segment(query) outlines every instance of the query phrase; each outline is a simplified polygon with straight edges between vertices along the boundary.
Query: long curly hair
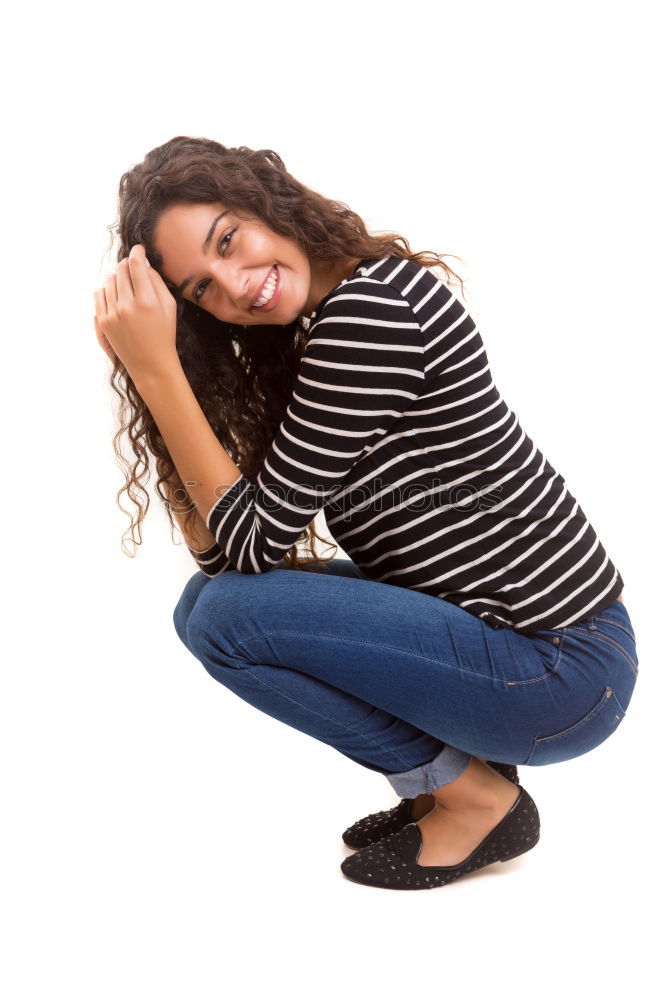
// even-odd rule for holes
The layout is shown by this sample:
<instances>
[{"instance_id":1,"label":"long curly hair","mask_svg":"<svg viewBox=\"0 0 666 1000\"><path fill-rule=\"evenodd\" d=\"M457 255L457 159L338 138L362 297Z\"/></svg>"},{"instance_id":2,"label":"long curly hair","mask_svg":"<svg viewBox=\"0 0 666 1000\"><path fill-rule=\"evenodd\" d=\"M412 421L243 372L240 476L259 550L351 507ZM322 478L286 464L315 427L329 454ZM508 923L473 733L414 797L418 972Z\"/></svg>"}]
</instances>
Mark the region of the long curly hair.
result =
<instances>
[{"instance_id":1,"label":"long curly hair","mask_svg":"<svg viewBox=\"0 0 666 1000\"><path fill-rule=\"evenodd\" d=\"M369 234L362 219L343 202L328 199L293 178L278 154L271 149L231 148L210 139L178 136L151 150L142 161L123 174L120 180L117 219L109 228L111 253L116 237L118 263L139 243L177 301L176 347L184 372L215 435L244 476L255 482L291 399L307 338L309 319L300 317L290 324L246 327L222 323L202 308L183 298L164 276L162 260L154 244L155 229L163 211L174 205L223 203L225 207L257 217L275 233L293 239L311 260L332 261L342 258L379 259L389 254L444 271L444 280L455 278L464 294L463 281L443 260L443 255L430 252L413 253L406 238L396 233ZM168 514L174 542L171 500L162 487L168 479L182 497L189 498L152 416L122 363L117 358L109 382L120 398L119 427L112 439L115 455L127 478L115 501L132 522L120 542L124 555L135 556L124 546L129 537L135 546L142 543L141 526L151 500L144 484L151 474L150 455L154 459L157 493ZM313 520L284 558L289 568L330 561L317 554L315 540L327 544L316 532ZM185 528L194 525L196 506L189 500ZM120 503L125 492L138 510L133 514ZM127 439L134 457L128 461L120 444ZM306 554L299 553L300 542Z\"/></svg>"}]
</instances>

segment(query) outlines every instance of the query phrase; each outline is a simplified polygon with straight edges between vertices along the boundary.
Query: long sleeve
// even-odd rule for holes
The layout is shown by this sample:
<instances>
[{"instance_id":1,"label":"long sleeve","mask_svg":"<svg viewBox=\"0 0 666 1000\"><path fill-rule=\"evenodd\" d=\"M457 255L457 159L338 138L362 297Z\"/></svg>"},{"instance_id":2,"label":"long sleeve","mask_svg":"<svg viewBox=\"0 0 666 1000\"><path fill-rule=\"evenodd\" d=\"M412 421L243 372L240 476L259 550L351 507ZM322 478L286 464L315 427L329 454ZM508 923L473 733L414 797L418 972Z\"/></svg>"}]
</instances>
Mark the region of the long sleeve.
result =
<instances>
[{"instance_id":1,"label":"long sleeve","mask_svg":"<svg viewBox=\"0 0 666 1000\"><path fill-rule=\"evenodd\" d=\"M209 577L213 577L226 570L235 568L230 560L220 548L216 542L206 550L194 550L189 544L187 547L201 571Z\"/></svg>"},{"instance_id":2,"label":"long sleeve","mask_svg":"<svg viewBox=\"0 0 666 1000\"><path fill-rule=\"evenodd\" d=\"M333 495L340 489L357 460L385 434L423 390L425 380L423 332L408 301L394 288L371 277L353 277L342 282L325 297L313 314L297 382L285 416L270 447L256 483L241 475L207 513L206 524L222 552L241 573L262 573L276 565ZM217 568L219 556L211 550L204 554Z\"/></svg>"}]
</instances>

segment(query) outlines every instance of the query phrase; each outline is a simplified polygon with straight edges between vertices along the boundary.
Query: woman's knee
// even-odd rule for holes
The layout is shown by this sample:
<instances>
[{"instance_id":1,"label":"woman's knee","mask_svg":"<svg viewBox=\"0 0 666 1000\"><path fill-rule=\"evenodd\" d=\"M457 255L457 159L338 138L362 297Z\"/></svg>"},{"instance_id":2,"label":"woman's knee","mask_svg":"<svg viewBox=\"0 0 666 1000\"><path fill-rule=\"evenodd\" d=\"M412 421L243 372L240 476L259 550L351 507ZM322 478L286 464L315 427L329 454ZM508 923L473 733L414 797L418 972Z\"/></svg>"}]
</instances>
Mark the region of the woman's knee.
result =
<instances>
[{"instance_id":1,"label":"woman's knee","mask_svg":"<svg viewBox=\"0 0 666 1000\"><path fill-rule=\"evenodd\" d=\"M190 579L186 585L176 606L173 613L173 621L176 632L183 643L189 650L190 646L187 635L187 624L195 604L203 587L211 578L201 571L197 571Z\"/></svg>"}]
</instances>

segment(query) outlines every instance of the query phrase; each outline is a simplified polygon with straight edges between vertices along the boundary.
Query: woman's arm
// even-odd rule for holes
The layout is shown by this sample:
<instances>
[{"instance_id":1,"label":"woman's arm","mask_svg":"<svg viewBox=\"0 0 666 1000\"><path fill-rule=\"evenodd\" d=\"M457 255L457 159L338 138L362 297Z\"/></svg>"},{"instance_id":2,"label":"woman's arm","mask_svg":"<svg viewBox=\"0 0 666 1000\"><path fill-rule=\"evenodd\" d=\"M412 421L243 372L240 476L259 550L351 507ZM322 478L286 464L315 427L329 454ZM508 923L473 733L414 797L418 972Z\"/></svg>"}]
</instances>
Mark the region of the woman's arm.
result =
<instances>
[{"instance_id":1,"label":"woman's arm","mask_svg":"<svg viewBox=\"0 0 666 1000\"><path fill-rule=\"evenodd\" d=\"M183 534L186 543L191 551L198 553L204 552L215 544L215 540L207 528L201 515L194 505L185 488L175 468L170 477L163 481L161 485L166 495L169 506ZM190 515L188 519L189 523L186 528L186 517L194 506L194 518ZM158 459L157 466L160 476L163 471Z\"/></svg>"},{"instance_id":2,"label":"woman's arm","mask_svg":"<svg viewBox=\"0 0 666 1000\"><path fill-rule=\"evenodd\" d=\"M172 459L179 477L204 524L206 535L200 540L211 543L215 540L208 531L204 518L215 503L241 476L240 471L216 437L190 385L177 357L160 371L137 375L133 378L136 388L150 411Z\"/></svg>"},{"instance_id":3,"label":"woman's arm","mask_svg":"<svg viewBox=\"0 0 666 1000\"><path fill-rule=\"evenodd\" d=\"M423 333L408 302L396 288L377 280L358 278L327 300L311 328L290 403L255 482L242 475L215 436L183 373L173 364L133 380L153 416L187 491L220 549L241 573L263 573L275 566L325 505L333 505L333 495L342 490L354 464L393 427L423 390L425 383Z\"/></svg>"},{"instance_id":4,"label":"woman's arm","mask_svg":"<svg viewBox=\"0 0 666 1000\"><path fill-rule=\"evenodd\" d=\"M176 469L161 484L166 495L170 508L180 527L189 550L201 571L211 578L228 569L234 569L233 565L221 549L206 526L201 514L196 508L183 485ZM160 476L166 471L159 458L156 466ZM189 513L194 508L194 517ZM186 525L186 518L190 523Z\"/></svg>"},{"instance_id":5,"label":"woman's arm","mask_svg":"<svg viewBox=\"0 0 666 1000\"><path fill-rule=\"evenodd\" d=\"M391 284L369 276L354 278L324 302L309 332L291 401L255 482L242 474L215 435L185 375L176 350L176 303L158 274L145 265L145 250L137 244L102 290L95 292L97 326L129 373L152 416L184 486L220 549L220 560L227 560L242 573L261 573L273 568L294 544L322 507L331 505L357 462L391 429L422 392L426 379L423 331L407 299ZM407 264L405 260L392 270L392 275ZM211 556L202 557L209 569Z\"/></svg>"},{"instance_id":6,"label":"woman's arm","mask_svg":"<svg viewBox=\"0 0 666 1000\"><path fill-rule=\"evenodd\" d=\"M205 513L240 476L240 472L217 439L194 394L183 370L176 348L177 304L161 277L148 263L143 245L135 244L127 257L120 261L117 272L106 279L104 288L95 290L95 329L99 343L112 360L119 359L151 412L174 464L180 482L173 481L166 492L174 508L174 513L196 560L207 575L215 575L229 567L230 562L211 535L205 522L196 519L192 528L185 528L188 498L194 503L200 515ZM186 495L179 504L174 494L180 486L185 486Z\"/></svg>"}]
</instances>

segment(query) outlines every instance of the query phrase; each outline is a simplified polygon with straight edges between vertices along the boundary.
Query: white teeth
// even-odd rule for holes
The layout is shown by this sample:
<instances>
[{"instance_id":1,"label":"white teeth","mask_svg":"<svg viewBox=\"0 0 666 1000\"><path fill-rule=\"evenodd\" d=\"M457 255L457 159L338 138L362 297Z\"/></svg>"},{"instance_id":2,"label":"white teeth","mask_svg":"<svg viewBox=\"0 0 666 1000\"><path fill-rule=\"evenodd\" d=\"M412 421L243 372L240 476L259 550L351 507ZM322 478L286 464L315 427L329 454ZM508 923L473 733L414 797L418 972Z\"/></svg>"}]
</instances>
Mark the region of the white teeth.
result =
<instances>
[{"instance_id":1,"label":"white teeth","mask_svg":"<svg viewBox=\"0 0 666 1000\"><path fill-rule=\"evenodd\" d=\"M261 295L257 301L259 303L264 303L270 300L275 290L278 281L274 279L270 281L265 285Z\"/></svg>"},{"instance_id":2,"label":"white teeth","mask_svg":"<svg viewBox=\"0 0 666 1000\"><path fill-rule=\"evenodd\" d=\"M274 269L270 272L270 276L263 286L261 294L257 300L253 303L253 307L259 307L265 305L273 296L277 283L277 274Z\"/></svg>"}]
</instances>

